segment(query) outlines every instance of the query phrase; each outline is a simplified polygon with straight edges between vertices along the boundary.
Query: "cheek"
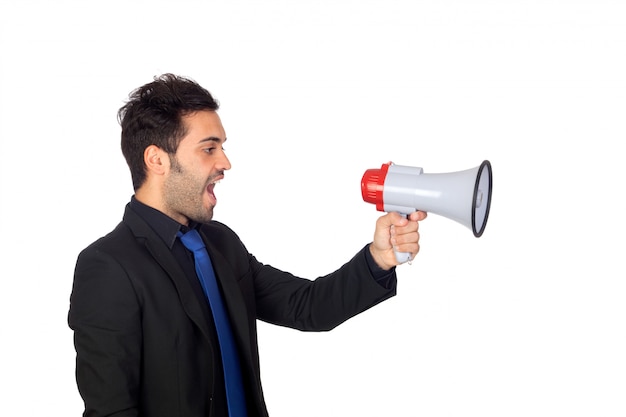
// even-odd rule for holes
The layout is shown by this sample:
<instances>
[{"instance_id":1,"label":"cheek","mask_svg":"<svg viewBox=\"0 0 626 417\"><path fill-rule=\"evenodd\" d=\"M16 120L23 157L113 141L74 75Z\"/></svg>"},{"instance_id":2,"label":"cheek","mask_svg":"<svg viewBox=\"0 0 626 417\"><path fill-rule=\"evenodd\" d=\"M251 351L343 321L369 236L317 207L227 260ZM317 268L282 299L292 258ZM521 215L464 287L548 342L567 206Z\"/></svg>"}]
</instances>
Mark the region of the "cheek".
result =
<instances>
[{"instance_id":1,"label":"cheek","mask_svg":"<svg viewBox=\"0 0 626 417\"><path fill-rule=\"evenodd\" d=\"M200 164L196 167L196 173L199 174L205 175L210 174L216 169L216 158L211 156L207 156L209 157L203 159Z\"/></svg>"}]
</instances>

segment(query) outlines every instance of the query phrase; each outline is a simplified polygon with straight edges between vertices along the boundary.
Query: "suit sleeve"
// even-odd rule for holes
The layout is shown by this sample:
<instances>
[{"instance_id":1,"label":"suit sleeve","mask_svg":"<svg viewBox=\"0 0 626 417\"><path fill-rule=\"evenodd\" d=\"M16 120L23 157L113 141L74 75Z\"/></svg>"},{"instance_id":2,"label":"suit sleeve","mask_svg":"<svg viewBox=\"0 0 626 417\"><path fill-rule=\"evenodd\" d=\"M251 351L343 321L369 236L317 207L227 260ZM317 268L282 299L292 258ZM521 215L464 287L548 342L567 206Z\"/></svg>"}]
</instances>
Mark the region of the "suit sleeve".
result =
<instances>
[{"instance_id":1,"label":"suit sleeve","mask_svg":"<svg viewBox=\"0 0 626 417\"><path fill-rule=\"evenodd\" d=\"M76 361L76 377L79 391L85 403L85 417L115 416L120 417L138 416L137 406L139 395L141 328L139 303L132 285L122 267L108 255L93 246L80 253L76 266L68 319L69 326L74 330L74 341L77 354Z\"/></svg>"},{"instance_id":2,"label":"suit sleeve","mask_svg":"<svg viewBox=\"0 0 626 417\"><path fill-rule=\"evenodd\" d=\"M314 280L296 277L290 274L259 263L253 258L251 262L255 277L255 288L258 318L264 321L305 331L325 331L330 330L350 318L395 295L396 291L396 281L395 270L390 273L389 288L382 287L374 278L366 260L367 245L337 271Z\"/></svg>"}]
</instances>

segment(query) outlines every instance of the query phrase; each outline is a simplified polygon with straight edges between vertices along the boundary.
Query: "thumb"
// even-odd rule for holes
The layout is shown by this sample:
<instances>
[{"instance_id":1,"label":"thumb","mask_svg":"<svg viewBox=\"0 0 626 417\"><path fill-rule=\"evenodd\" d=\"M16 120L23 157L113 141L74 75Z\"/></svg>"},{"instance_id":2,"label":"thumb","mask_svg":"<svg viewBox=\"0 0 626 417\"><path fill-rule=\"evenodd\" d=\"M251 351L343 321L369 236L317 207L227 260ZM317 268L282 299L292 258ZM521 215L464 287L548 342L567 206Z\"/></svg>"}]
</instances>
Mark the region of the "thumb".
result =
<instances>
[{"instance_id":1,"label":"thumb","mask_svg":"<svg viewBox=\"0 0 626 417\"><path fill-rule=\"evenodd\" d=\"M381 218L382 222L386 227L395 226L405 226L408 222L407 215L401 214L397 212L390 212Z\"/></svg>"}]
</instances>

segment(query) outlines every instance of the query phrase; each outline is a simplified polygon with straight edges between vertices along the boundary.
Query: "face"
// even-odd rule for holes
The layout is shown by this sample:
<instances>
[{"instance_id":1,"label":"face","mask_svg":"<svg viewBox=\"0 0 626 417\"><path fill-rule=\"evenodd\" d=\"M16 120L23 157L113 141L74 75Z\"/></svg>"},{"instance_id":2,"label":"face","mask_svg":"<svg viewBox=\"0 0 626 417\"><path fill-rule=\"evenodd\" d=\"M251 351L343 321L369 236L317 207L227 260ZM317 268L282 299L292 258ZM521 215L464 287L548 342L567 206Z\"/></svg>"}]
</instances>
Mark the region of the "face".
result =
<instances>
[{"instance_id":1,"label":"face","mask_svg":"<svg viewBox=\"0 0 626 417\"><path fill-rule=\"evenodd\" d=\"M200 111L182 118L187 128L187 134L181 141L174 157L170 157L170 168L164 182L163 191L164 213L183 224L188 224L189 220L198 222L207 223L212 219L214 207L217 201L214 192L215 183L224 178L224 171L230 169L231 165L224 151L223 145L226 140L225 132L220 119L216 112L210 111Z\"/></svg>"}]
</instances>

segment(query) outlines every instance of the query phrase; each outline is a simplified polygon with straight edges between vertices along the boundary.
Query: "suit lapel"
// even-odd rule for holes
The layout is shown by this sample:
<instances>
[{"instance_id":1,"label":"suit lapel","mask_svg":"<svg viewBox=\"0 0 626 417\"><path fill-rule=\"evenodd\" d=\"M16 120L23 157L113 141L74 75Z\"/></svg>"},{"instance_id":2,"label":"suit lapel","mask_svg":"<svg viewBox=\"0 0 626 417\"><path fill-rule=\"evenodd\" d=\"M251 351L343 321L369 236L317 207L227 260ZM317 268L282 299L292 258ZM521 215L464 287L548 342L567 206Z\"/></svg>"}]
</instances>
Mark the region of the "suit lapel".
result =
<instances>
[{"instance_id":1,"label":"suit lapel","mask_svg":"<svg viewBox=\"0 0 626 417\"><path fill-rule=\"evenodd\" d=\"M168 274L176 288L185 311L201 330L207 339L210 340L210 332L203 308L209 308L207 304L202 307L182 269L169 249L158 235L150 228L148 224L127 206L124 217L124 221L129 227L137 239L144 244L147 249L159 264ZM233 332L240 346L244 348L249 364L252 365L251 353L252 355L248 320L246 312L246 305L234 273L215 242L213 242L201 231L202 236L212 261L216 277L223 291L224 301L230 318Z\"/></svg>"},{"instance_id":2,"label":"suit lapel","mask_svg":"<svg viewBox=\"0 0 626 417\"><path fill-rule=\"evenodd\" d=\"M124 221L129 227L137 239L142 242L158 264L166 271L173 283L178 293L183 308L192 321L199 327L208 341L210 333L203 308L200 304L184 272L169 249L158 235L138 216L133 211L127 207L124 217Z\"/></svg>"}]
</instances>

